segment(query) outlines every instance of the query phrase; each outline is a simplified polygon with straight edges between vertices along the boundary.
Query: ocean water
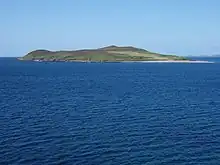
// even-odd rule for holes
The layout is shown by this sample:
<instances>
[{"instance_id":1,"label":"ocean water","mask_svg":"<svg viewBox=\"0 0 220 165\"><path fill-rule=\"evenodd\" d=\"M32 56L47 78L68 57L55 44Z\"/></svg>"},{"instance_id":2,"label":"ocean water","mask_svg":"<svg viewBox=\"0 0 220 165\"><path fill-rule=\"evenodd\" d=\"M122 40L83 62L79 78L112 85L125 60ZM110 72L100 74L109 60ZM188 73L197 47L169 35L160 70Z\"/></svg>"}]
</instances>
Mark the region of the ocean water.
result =
<instances>
[{"instance_id":1,"label":"ocean water","mask_svg":"<svg viewBox=\"0 0 220 165\"><path fill-rule=\"evenodd\" d=\"M12 58L0 58L0 165L10 164L35 165L49 164L98 165L154 165L160 164L181 165L204 165L215 165L220 164L220 63L208 64L131 63L66 63L22 62Z\"/></svg>"}]
</instances>

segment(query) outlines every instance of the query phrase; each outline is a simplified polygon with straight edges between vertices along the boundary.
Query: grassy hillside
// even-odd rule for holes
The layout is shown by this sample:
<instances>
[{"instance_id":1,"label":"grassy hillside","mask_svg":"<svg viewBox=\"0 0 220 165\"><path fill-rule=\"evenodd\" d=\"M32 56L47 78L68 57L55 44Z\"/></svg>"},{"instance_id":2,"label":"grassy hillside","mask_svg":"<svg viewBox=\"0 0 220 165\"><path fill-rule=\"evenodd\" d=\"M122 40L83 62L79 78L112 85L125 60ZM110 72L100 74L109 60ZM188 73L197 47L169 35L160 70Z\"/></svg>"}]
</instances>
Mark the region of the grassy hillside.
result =
<instances>
[{"instance_id":1,"label":"grassy hillside","mask_svg":"<svg viewBox=\"0 0 220 165\"><path fill-rule=\"evenodd\" d=\"M20 58L20 60L29 60L50 61L82 61L87 62L85 61L101 62L105 62L136 61L158 61L179 60L187 60L186 58L177 56L169 55L164 55L147 51L147 50L142 49L133 47L123 47L113 46L109 46L103 48L95 49L68 51L54 51L54 52L46 50L39 50L33 51L24 56L24 57Z\"/></svg>"}]
</instances>

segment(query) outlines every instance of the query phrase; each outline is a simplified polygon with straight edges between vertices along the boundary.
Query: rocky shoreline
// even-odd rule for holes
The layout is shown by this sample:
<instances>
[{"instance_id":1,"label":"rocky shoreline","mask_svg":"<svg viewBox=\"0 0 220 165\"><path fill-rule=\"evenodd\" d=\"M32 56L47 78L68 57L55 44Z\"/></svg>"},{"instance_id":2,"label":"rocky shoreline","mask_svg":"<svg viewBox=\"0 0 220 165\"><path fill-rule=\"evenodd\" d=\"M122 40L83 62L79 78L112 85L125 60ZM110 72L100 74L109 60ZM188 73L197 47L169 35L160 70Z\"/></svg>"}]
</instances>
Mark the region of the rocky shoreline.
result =
<instances>
[{"instance_id":1,"label":"rocky shoreline","mask_svg":"<svg viewBox=\"0 0 220 165\"><path fill-rule=\"evenodd\" d=\"M92 61L76 60L59 60L55 59L51 60L37 60L39 59L35 60L34 59L32 60L25 60L21 58L18 58L18 60L25 61L43 62L82 62L86 63L95 62L107 63L111 62L122 63L120 62L124 63L122 62L131 63L138 63L136 62L141 63L215 63L210 61L192 60L175 60L159 61L161 60L155 61Z\"/></svg>"}]
</instances>

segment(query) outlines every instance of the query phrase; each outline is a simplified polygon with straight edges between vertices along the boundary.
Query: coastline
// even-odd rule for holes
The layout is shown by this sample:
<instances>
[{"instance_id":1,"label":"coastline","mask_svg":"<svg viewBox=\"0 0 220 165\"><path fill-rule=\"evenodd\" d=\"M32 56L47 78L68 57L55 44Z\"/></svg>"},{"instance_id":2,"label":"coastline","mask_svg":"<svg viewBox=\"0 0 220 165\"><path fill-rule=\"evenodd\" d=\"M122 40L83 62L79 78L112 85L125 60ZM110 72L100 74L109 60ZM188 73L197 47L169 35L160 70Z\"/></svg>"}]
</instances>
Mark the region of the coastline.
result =
<instances>
[{"instance_id":1,"label":"coastline","mask_svg":"<svg viewBox=\"0 0 220 165\"><path fill-rule=\"evenodd\" d=\"M25 60L21 58L16 58L21 61L26 61L41 62L79 62L88 63L92 62L105 63L109 63L113 62L120 63L201 63L208 64L215 63L215 62L209 61L195 60L196 61L191 60L193 61L187 60L170 60L164 61L164 60L148 61L91 61L75 60L70 61L66 60L67 61L63 60Z\"/></svg>"}]
</instances>

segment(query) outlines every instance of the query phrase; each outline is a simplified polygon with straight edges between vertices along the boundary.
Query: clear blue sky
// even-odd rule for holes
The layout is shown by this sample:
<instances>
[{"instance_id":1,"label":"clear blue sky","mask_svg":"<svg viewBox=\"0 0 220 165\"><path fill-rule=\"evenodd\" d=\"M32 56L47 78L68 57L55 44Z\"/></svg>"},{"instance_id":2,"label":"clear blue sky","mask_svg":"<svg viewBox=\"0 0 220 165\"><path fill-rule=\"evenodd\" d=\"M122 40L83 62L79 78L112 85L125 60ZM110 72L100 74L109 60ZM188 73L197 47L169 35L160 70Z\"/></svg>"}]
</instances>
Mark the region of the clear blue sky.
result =
<instances>
[{"instance_id":1,"label":"clear blue sky","mask_svg":"<svg viewBox=\"0 0 220 165\"><path fill-rule=\"evenodd\" d=\"M153 51L163 53L183 55L201 55L220 54L220 0L0 0L0 56L22 56L31 50L40 49L58 50L63 49L68 49L95 48L110 45L130 45L147 49Z\"/></svg>"}]
</instances>

